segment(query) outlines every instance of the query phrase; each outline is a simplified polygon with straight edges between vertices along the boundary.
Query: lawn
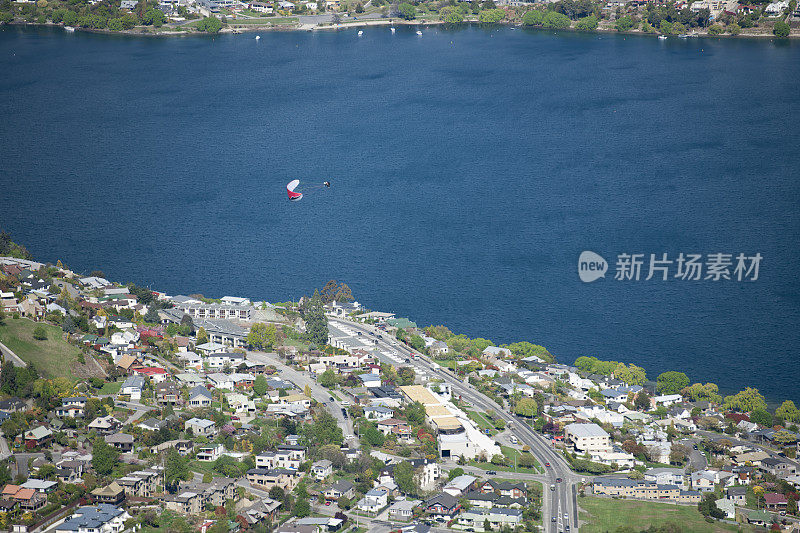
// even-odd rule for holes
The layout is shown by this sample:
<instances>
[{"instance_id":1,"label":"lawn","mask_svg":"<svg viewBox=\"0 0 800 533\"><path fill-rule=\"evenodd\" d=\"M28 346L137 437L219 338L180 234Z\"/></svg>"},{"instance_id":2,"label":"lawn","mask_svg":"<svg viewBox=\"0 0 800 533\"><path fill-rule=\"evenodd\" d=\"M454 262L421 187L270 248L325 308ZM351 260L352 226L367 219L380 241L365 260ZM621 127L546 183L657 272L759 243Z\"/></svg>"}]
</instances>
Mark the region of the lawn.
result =
<instances>
[{"instance_id":1,"label":"lawn","mask_svg":"<svg viewBox=\"0 0 800 533\"><path fill-rule=\"evenodd\" d=\"M611 499L607 498L587 497L578 499L578 505L582 509L579 518L587 523L581 527L581 532L592 533L605 533L614 530L622 524L630 525L637 531L669 523L679 526L681 531L690 531L694 533L715 533L742 530L739 526L721 523L707 523L698 510L696 506L680 505L666 503Z\"/></svg>"},{"instance_id":2,"label":"lawn","mask_svg":"<svg viewBox=\"0 0 800 533\"><path fill-rule=\"evenodd\" d=\"M266 26L271 24L278 25L293 24L299 22L299 18L294 17L277 18L274 17L270 18L240 19L228 22L230 26L257 25L262 25ZM288 345L291 342L284 342Z\"/></svg>"},{"instance_id":3,"label":"lawn","mask_svg":"<svg viewBox=\"0 0 800 533\"><path fill-rule=\"evenodd\" d=\"M467 411L468 417L478 425L481 430L490 429L494 429L494 424L488 421L483 414L475 411Z\"/></svg>"},{"instance_id":4,"label":"lawn","mask_svg":"<svg viewBox=\"0 0 800 533\"><path fill-rule=\"evenodd\" d=\"M17 319L6 318L5 325L0 326L0 341L26 362L34 364L40 375L47 378L66 377L71 380L76 380L73 370L78 363L78 357L81 352L78 348L67 343L62 337L63 333L60 327L42 323L36 323L28 319L22 318ZM41 324L47 330L47 340L33 340L33 329Z\"/></svg>"},{"instance_id":5,"label":"lawn","mask_svg":"<svg viewBox=\"0 0 800 533\"><path fill-rule=\"evenodd\" d=\"M434 359L434 362L440 366L446 368L453 370L455 367L455 361L453 360Z\"/></svg>"},{"instance_id":6,"label":"lawn","mask_svg":"<svg viewBox=\"0 0 800 533\"><path fill-rule=\"evenodd\" d=\"M98 392L99 395L113 395L118 393L121 387L122 382L106 382Z\"/></svg>"}]
</instances>

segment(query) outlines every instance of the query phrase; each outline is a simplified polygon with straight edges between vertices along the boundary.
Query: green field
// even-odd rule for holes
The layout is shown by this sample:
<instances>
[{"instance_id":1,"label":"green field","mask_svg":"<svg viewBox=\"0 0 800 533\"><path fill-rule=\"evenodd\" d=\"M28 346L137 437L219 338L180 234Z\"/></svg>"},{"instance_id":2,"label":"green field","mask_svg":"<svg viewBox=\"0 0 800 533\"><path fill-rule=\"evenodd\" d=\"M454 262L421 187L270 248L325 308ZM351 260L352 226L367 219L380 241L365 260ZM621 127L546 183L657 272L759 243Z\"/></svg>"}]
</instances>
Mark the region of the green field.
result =
<instances>
[{"instance_id":1,"label":"green field","mask_svg":"<svg viewBox=\"0 0 800 533\"><path fill-rule=\"evenodd\" d=\"M98 394L103 395L110 395L117 394L121 388L122 382L106 382L98 392Z\"/></svg>"},{"instance_id":2,"label":"green field","mask_svg":"<svg viewBox=\"0 0 800 533\"><path fill-rule=\"evenodd\" d=\"M696 533L716 533L732 531L751 531L731 524L717 523L707 523L695 505L679 505L666 503L623 500L593 497L578 498L578 505L582 509L579 516L580 520L586 524L580 527L581 533L600 533L613 532L621 525L630 525L637 531L669 523L677 525L681 531Z\"/></svg>"},{"instance_id":3,"label":"green field","mask_svg":"<svg viewBox=\"0 0 800 533\"><path fill-rule=\"evenodd\" d=\"M47 378L66 377L72 380L77 379L72 370L78 363L79 349L67 343L62 337L63 333L60 327L43 323L37 323L25 318L15 319L7 317L4 325L0 327L0 341L20 357L23 361L34 364L40 375ZM37 325L41 325L47 330L47 340L33 340L33 330Z\"/></svg>"}]
</instances>

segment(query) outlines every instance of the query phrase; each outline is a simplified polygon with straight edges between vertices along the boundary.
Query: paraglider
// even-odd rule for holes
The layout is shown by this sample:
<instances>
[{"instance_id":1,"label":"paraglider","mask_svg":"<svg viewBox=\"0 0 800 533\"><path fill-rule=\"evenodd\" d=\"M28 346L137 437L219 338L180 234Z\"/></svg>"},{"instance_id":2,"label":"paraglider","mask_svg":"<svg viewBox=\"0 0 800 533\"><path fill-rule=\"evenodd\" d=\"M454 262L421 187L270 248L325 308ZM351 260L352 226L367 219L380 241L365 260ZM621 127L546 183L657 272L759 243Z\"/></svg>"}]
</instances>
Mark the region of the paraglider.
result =
<instances>
[{"instance_id":1,"label":"paraglider","mask_svg":"<svg viewBox=\"0 0 800 533\"><path fill-rule=\"evenodd\" d=\"M286 187L288 196L291 201L298 201L302 199L305 193L311 190L323 188L331 188L331 181L325 181L320 185L315 185L303 187L303 193L296 189L301 185L299 180L295 179L288 183Z\"/></svg>"}]
</instances>

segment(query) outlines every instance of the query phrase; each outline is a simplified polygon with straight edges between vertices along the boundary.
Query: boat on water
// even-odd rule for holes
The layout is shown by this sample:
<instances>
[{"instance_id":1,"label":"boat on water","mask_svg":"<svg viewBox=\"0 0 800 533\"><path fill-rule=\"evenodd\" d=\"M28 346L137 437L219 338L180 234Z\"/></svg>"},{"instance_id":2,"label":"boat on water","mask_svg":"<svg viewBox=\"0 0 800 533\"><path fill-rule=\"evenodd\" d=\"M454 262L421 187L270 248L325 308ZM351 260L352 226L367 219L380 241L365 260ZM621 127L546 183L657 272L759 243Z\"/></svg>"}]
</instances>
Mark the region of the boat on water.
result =
<instances>
[{"instance_id":1,"label":"boat on water","mask_svg":"<svg viewBox=\"0 0 800 533\"><path fill-rule=\"evenodd\" d=\"M667 36L663 35L659 35L658 38L660 40L666 40L667 38Z\"/></svg>"},{"instance_id":2,"label":"boat on water","mask_svg":"<svg viewBox=\"0 0 800 533\"><path fill-rule=\"evenodd\" d=\"M416 31L416 35L421 36L422 36L422 31L418 30Z\"/></svg>"},{"instance_id":3,"label":"boat on water","mask_svg":"<svg viewBox=\"0 0 800 533\"><path fill-rule=\"evenodd\" d=\"M71 26L64 26L64 30L67 32L75 32L75 28Z\"/></svg>"},{"instance_id":4,"label":"boat on water","mask_svg":"<svg viewBox=\"0 0 800 533\"><path fill-rule=\"evenodd\" d=\"M389 28L391 29L391 33L394 34L396 31L397 30L393 27Z\"/></svg>"},{"instance_id":5,"label":"boat on water","mask_svg":"<svg viewBox=\"0 0 800 533\"><path fill-rule=\"evenodd\" d=\"M359 30L358 32L358 36L362 36L363 34L363 30Z\"/></svg>"},{"instance_id":6,"label":"boat on water","mask_svg":"<svg viewBox=\"0 0 800 533\"><path fill-rule=\"evenodd\" d=\"M687 34L681 34L677 36L680 38L685 39L689 37L689 35Z\"/></svg>"},{"instance_id":7,"label":"boat on water","mask_svg":"<svg viewBox=\"0 0 800 533\"><path fill-rule=\"evenodd\" d=\"M258 36L255 36L255 40L260 40L261 36L260 38L260 35L256 35Z\"/></svg>"}]
</instances>

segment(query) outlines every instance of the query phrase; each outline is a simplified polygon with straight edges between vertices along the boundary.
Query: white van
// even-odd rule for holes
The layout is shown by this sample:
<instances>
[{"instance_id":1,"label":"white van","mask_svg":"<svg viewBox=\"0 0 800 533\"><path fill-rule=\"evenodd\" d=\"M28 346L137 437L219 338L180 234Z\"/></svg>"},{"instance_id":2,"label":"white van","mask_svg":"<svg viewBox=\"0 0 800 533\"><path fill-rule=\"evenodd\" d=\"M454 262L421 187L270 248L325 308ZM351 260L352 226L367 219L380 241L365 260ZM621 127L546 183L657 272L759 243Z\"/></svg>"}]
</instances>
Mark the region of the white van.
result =
<instances>
[{"instance_id":1,"label":"white van","mask_svg":"<svg viewBox=\"0 0 800 533\"><path fill-rule=\"evenodd\" d=\"M518 444L518 440L516 436L515 435L511 435L510 438L511 443L515 445Z\"/></svg>"}]
</instances>

